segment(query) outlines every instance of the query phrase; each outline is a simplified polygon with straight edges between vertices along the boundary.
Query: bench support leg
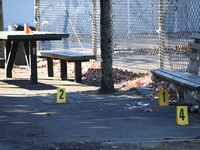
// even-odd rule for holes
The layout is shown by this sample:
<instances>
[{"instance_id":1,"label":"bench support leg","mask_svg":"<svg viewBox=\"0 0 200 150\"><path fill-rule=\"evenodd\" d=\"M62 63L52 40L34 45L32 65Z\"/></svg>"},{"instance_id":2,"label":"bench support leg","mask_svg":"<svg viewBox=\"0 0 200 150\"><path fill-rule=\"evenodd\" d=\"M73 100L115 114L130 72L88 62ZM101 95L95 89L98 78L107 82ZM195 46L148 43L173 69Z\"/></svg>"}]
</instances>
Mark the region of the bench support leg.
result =
<instances>
[{"instance_id":1,"label":"bench support leg","mask_svg":"<svg viewBox=\"0 0 200 150\"><path fill-rule=\"evenodd\" d=\"M199 110L198 108L198 113L200 113L200 91L195 90L191 92L191 95L194 99L198 101L198 106Z\"/></svg>"},{"instance_id":2,"label":"bench support leg","mask_svg":"<svg viewBox=\"0 0 200 150\"><path fill-rule=\"evenodd\" d=\"M182 91L180 92L177 91L177 99L178 97L177 103L178 105L182 105L182 101L184 100L184 96Z\"/></svg>"},{"instance_id":3,"label":"bench support leg","mask_svg":"<svg viewBox=\"0 0 200 150\"><path fill-rule=\"evenodd\" d=\"M47 58L47 67L48 71L47 69L48 73L48 77L53 77L54 76L53 71L53 62L52 58Z\"/></svg>"},{"instance_id":4,"label":"bench support leg","mask_svg":"<svg viewBox=\"0 0 200 150\"><path fill-rule=\"evenodd\" d=\"M60 76L62 80L67 80L67 65L66 60L61 59L60 62L60 68L61 68L60 72Z\"/></svg>"},{"instance_id":5,"label":"bench support leg","mask_svg":"<svg viewBox=\"0 0 200 150\"><path fill-rule=\"evenodd\" d=\"M75 82L81 83L82 81L82 72L81 65L81 61L77 61L74 63L75 67L74 70L75 68Z\"/></svg>"},{"instance_id":6,"label":"bench support leg","mask_svg":"<svg viewBox=\"0 0 200 150\"><path fill-rule=\"evenodd\" d=\"M178 93L177 96L178 99L177 104L180 105L196 105L196 103L194 99L191 94L191 91L187 89L185 89L182 91L176 92Z\"/></svg>"}]
</instances>

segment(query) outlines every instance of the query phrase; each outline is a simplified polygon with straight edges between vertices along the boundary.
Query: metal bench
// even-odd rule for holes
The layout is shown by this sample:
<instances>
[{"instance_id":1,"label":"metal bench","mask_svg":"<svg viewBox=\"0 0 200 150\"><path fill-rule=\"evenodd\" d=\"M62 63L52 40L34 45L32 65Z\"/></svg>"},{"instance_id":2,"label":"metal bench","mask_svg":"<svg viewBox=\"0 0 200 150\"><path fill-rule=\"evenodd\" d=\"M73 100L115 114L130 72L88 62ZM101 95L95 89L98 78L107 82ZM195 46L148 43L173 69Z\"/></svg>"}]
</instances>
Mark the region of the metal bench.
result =
<instances>
[{"instance_id":1,"label":"metal bench","mask_svg":"<svg viewBox=\"0 0 200 150\"><path fill-rule=\"evenodd\" d=\"M96 57L95 55L91 55L80 53L73 52L67 51L63 51L65 50L59 51L55 50L53 51L41 51L38 53L38 57L42 58L46 58L47 60L48 77L52 77L54 76L53 69L53 59L59 59L60 61L60 76L62 80L66 80L67 78L67 62L74 62L75 82L81 83L82 81L82 71L81 64L82 62L86 62L90 60L91 59L96 59Z\"/></svg>"},{"instance_id":2,"label":"metal bench","mask_svg":"<svg viewBox=\"0 0 200 150\"><path fill-rule=\"evenodd\" d=\"M170 87L177 92L178 100L178 104L181 105L185 104L192 105L196 104L197 102L195 101L198 101L198 105L200 106L200 78L199 74L200 60L200 34L196 33L192 35L193 40L194 38L194 43L189 43L188 45L190 49L191 47L192 52L186 52L186 56L190 57L190 61L187 67L186 71L176 71L160 69L153 69L151 70L152 76L152 80L155 82L162 81L166 81L170 82ZM200 109L199 112L200 114Z\"/></svg>"}]
</instances>

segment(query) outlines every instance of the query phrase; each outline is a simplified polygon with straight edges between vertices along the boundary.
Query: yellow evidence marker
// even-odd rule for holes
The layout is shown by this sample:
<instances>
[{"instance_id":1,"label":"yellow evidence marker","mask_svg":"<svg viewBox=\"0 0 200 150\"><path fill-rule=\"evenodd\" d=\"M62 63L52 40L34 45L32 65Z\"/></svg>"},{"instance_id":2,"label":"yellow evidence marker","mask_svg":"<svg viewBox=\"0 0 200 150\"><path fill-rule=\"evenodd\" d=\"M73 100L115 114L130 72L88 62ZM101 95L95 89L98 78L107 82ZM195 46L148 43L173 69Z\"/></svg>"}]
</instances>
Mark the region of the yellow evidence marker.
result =
<instances>
[{"instance_id":1,"label":"yellow evidence marker","mask_svg":"<svg viewBox=\"0 0 200 150\"><path fill-rule=\"evenodd\" d=\"M66 101L66 89L64 88L57 88L57 103L65 103Z\"/></svg>"},{"instance_id":2,"label":"yellow evidence marker","mask_svg":"<svg viewBox=\"0 0 200 150\"><path fill-rule=\"evenodd\" d=\"M159 96L158 103L160 106L169 106L169 93L168 89L161 89L159 92Z\"/></svg>"},{"instance_id":3,"label":"yellow evidence marker","mask_svg":"<svg viewBox=\"0 0 200 150\"><path fill-rule=\"evenodd\" d=\"M188 117L188 107L186 106L177 106L176 115L176 123L181 126L185 126L185 125L189 124Z\"/></svg>"}]
</instances>

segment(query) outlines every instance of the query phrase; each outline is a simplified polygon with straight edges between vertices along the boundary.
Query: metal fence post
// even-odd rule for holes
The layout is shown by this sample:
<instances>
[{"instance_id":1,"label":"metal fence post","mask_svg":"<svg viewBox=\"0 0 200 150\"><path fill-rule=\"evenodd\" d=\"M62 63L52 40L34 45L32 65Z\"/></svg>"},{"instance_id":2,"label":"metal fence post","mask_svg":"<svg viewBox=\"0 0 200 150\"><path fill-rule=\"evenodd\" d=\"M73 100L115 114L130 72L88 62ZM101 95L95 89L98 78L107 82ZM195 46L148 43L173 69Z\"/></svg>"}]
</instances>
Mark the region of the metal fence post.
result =
<instances>
[{"instance_id":1,"label":"metal fence post","mask_svg":"<svg viewBox=\"0 0 200 150\"><path fill-rule=\"evenodd\" d=\"M92 8L93 12L92 17L92 50L93 52L97 59L97 31L98 33L97 28L97 4L96 0L92 0Z\"/></svg>"},{"instance_id":2,"label":"metal fence post","mask_svg":"<svg viewBox=\"0 0 200 150\"><path fill-rule=\"evenodd\" d=\"M40 31L40 0L35 0L34 3L34 8L35 6L34 13L34 19L35 29L39 31ZM40 45L38 41L36 43L36 49L39 50L40 50Z\"/></svg>"},{"instance_id":3,"label":"metal fence post","mask_svg":"<svg viewBox=\"0 0 200 150\"><path fill-rule=\"evenodd\" d=\"M165 15L164 14L164 0L159 0L159 7L158 5L159 9L158 7L159 12L158 21L158 25L159 29L158 30L159 44L159 48L160 64L160 68L163 69L164 69L164 53L165 43L164 38L165 34L164 31L165 33L164 22L165 22L164 19Z\"/></svg>"}]
</instances>

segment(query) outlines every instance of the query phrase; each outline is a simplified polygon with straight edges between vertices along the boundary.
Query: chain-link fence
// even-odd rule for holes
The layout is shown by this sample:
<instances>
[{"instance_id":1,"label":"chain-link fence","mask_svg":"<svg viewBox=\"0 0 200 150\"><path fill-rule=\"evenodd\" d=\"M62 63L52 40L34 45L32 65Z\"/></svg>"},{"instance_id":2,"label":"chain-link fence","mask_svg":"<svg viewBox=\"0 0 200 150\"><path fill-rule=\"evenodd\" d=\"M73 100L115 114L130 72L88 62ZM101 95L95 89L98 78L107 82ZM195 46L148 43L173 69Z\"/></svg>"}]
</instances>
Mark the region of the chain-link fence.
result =
<instances>
[{"instance_id":1,"label":"chain-link fence","mask_svg":"<svg viewBox=\"0 0 200 150\"><path fill-rule=\"evenodd\" d=\"M189 59L185 55L185 51L188 51L187 44L191 39L191 34L195 32L199 32L199 11L200 1L196 0L122 0L112 0L113 32L113 41L114 45L113 58L113 66L138 72L144 72L147 70L156 68L177 69L185 70ZM39 30L43 31L64 32L69 33L70 37L61 41L52 41L38 43L40 50L65 49L71 51L90 53L95 53L99 61L100 51L99 43L100 39L100 5L98 0L35 0L36 28Z\"/></svg>"},{"instance_id":2,"label":"chain-link fence","mask_svg":"<svg viewBox=\"0 0 200 150\"><path fill-rule=\"evenodd\" d=\"M167 68L177 70L185 70L187 66L189 60L190 59L186 57L185 52L189 50L187 46L188 42L192 40L191 37L192 33L200 32L199 31L199 27L200 23L198 17L199 12L200 12L198 8L200 5L200 1L196 0L189 0L191 1L183 0L160 0L159 3L159 21L158 21L160 33L159 31L159 36L160 58L160 62L161 68Z\"/></svg>"},{"instance_id":3,"label":"chain-link fence","mask_svg":"<svg viewBox=\"0 0 200 150\"><path fill-rule=\"evenodd\" d=\"M36 0L36 15L37 13L36 22L36 28L41 31L62 32L69 33L70 37L61 41L53 41L41 42L40 45L40 50L64 49L69 50L81 51L86 52L90 51L91 53L92 41L92 5L90 1L82 1L56 0Z\"/></svg>"}]
</instances>

